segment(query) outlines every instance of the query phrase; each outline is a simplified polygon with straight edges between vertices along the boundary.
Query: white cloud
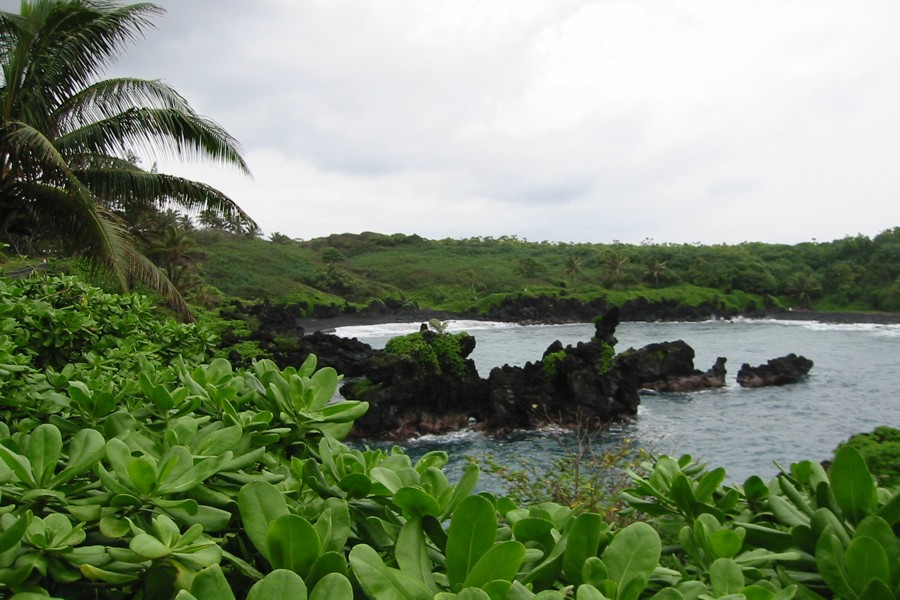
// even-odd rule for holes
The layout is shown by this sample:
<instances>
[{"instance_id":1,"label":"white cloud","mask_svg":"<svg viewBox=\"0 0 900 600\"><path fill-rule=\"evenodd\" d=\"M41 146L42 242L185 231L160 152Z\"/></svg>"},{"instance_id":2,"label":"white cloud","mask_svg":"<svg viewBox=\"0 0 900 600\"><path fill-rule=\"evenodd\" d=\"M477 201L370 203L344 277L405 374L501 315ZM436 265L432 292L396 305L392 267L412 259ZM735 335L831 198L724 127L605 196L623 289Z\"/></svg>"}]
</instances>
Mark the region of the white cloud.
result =
<instances>
[{"instance_id":1,"label":"white cloud","mask_svg":"<svg viewBox=\"0 0 900 600\"><path fill-rule=\"evenodd\" d=\"M162 0L169 14L118 66L120 72L165 79L185 95L200 112L216 119L244 144L255 179L248 183L220 170L187 169L232 195L267 230L305 238L345 231L407 232L432 237L509 234L536 240L721 242L826 240L860 232L871 235L900 223L900 172L895 167L900 124L900 45L895 42L900 5L893 0L672 0L456 0L302 0L226 1Z\"/></svg>"}]
</instances>

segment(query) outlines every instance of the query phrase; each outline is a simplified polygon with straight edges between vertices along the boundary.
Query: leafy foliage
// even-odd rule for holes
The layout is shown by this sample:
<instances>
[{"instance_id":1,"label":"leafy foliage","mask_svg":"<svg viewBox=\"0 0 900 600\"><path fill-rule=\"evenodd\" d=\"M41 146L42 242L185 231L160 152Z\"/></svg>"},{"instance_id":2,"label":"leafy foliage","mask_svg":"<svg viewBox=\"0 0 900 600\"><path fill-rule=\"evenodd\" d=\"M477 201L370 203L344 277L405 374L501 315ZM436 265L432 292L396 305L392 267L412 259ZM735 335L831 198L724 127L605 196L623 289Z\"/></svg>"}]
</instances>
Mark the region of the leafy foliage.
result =
<instances>
[{"instance_id":1,"label":"leafy foliage","mask_svg":"<svg viewBox=\"0 0 900 600\"><path fill-rule=\"evenodd\" d=\"M201 209L249 223L253 222L230 198L205 184L141 168L133 151L148 151L152 157L204 158L248 172L236 142L215 123L196 114L179 94L161 82L129 78L101 79L100 75L128 43L140 36L162 10L151 3L121 5L116 3L61 0L23 1L19 14L0 12L0 69L4 72L0 89L0 224L0 238L17 245L43 241L64 255L80 255L112 274L125 290L136 278L168 297L184 314L189 314L181 296L164 273L141 253L126 225L126 215L173 204L189 210Z\"/></svg>"},{"instance_id":2,"label":"leafy foliage","mask_svg":"<svg viewBox=\"0 0 900 600\"><path fill-rule=\"evenodd\" d=\"M855 448L863 457L879 484L889 488L900 486L900 429L886 426L876 427L872 432L855 435L841 445Z\"/></svg>"},{"instance_id":3,"label":"leafy foliage","mask_svg":"<svg viewBox=\"0 0 900 600\"><path fill-rule=\"evenodd\" d=\"M421 365L433 368L437 374L449 367L453 372L460 373L464 370L464 359L461 352L460 341L468 337L467 333L454 334L429 331L424 331L393 338L386 343L384 350L390 354L415 357Z\"/></svg>"},{"instance_id":4,"label":"leafy foliage","mask_svg":"<svg viewBox=\"0 0 900 600\"><path fill-rule=\"evenodd\" d=\"M69 278L2 283L0 368L5 369L3 419L0 423L0 596L15 598L164 598L210 600L281 598L334 599L607 599L612 600L712 598L782 600L798 597L895 598L900 584L900 549L894 530L900 522L900 491L879 488L854 448L840 449L828 473L816 463L798 463L768 484L754 477L741 486L724 487L724 469L707 470L688 459L656 458L633 471L633 488L621 497L651 520L610 524L578 497L576 508L538 497L522 500L476 492L479 466L469 463L455 483L447 479L448 454L434 451L414 460L400 450L357 449L341 441L367 405L333 398L341 377L331 369L318 369L312 355L299 367L282 370L264 359L237 371L224 359L203 362L206 343L198 326L167 324L140 310L113 311L118 302L133 309L133 298L104 295ZM54 316L39 336L18 324L48 313ZM110 324L90 322L90 314L107 314ZM74 363L45 348L65 349ZM592 480L588 489L603 490Z\"/></svg>"},{"instance_id":5,"label":"leafy foliage","mask_svg":"<svg viewBox=\"0 0 900 600\"><path fill-rule=\"evenodd\" d=\"M206 276L209 282L227 293L246 297L305 298L318 302L364 306L374 298L399 301L433 309L484 314L507 298L546 298L552 302L568 299L590 301L600 297L617 306L638 298L692 306L708 305L723 311L743 311L772 306L824 309L900 311L900 274L894 265L900 264L900 228L892 228L871 239L861 235L823 243L805 243L792 246L756 243L708 246L685 244L573 244L523 241L513 237L428 240L415 236L363 233L358 235L342 234L283 246L258 240L200 239L203 248L209 255ZM339 252L341 257L339 270L333 263Z\"/></svg>"}]
</instances>

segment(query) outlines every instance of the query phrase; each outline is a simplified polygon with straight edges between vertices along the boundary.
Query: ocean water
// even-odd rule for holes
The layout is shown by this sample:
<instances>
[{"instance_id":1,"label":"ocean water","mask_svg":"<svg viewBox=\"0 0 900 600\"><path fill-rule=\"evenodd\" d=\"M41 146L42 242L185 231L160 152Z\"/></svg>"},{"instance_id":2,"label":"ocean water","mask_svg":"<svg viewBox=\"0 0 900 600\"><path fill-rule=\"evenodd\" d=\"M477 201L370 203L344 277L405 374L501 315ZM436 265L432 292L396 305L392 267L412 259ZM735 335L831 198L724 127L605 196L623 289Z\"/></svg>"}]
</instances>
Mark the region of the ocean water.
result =
<instances>
[{"instance_id":1,"label":"ocean water","mask_svg":"<svg viewBox=\"0 0 900 600\"><path fill-rule=\"evenodd\" d=\"M854 324L830 324L815 322L740 319L694 323L622 323L617 330L617 351L661 341L683 340L695 348L695 367L706 371L719 355L727 357L728 385L723 389L687 394L643 395L636 421L615 426L604 443L613 443L625 436L655 454L691 455L714 467L725 466L731 481L740 483L753 474L769 479L779 468L804 459L821 460L829 458L838 444L855 433L870 431L880 425L900 426L900 325ZM593 324L519 326L514 324L472 321L449 321L449 332L465 331L476 337L476 348L471 357L484 378L494 366L519 365L539 359L546 348L557 339L565 345L589 340L593 333ZM520 457L546 465L562 453L560 443L572 443L563 431L519 432L501 439L465 431L442 436L427 436L403 444L409 453L416 455L433 449L447 450L455 459L450 471L461 469L463 456L481 457L490 452L498 460L513 463ZM787 386L750 389L740 388L734 379L742 363L757 365L792 352L805 356L816 363L805 381ZM357 338L379 349L392 337L417 331L420 323L392 324L338 328L337 335Z\"/></svg>"}]
</instances>

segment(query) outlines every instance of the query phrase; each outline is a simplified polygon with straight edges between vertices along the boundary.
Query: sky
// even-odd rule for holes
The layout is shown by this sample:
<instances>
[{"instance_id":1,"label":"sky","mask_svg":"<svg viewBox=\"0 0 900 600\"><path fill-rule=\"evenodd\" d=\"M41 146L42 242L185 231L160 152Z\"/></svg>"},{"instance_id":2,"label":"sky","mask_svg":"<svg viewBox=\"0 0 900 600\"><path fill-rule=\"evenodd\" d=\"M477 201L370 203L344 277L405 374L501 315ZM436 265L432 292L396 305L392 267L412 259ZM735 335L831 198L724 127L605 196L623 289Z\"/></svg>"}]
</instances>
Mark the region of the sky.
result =
<instances>
[{"instance_id":1,"label":"sky","mask_svg":"<svg viewBox=\"0 0 900 600\"><path fill-rule=\"evenodd\" d=\"M160 0L166 14L107 74L160 79L177 89L199 113L215 120L241 143L253 179L221 166L161 163L161 170L201 180L223 190L257 221L266 235L277 232L302 240L344 232L414 233L430 239L509 235L532 241L593 242L717 243L826 241L858 234L873 236L900 223L900 1L882 0ZM17 1L0 0L2 10L17 10Z\"/></svg>"}]
</instances>

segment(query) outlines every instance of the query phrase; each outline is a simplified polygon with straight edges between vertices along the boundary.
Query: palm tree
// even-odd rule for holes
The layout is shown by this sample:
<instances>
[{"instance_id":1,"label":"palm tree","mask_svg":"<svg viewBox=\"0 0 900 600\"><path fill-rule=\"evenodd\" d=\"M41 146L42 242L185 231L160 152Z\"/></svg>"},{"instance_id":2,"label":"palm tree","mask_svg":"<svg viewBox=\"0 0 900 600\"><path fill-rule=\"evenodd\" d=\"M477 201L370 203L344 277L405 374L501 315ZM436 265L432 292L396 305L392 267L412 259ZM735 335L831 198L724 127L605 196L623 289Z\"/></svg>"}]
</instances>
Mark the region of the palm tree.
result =
<instances>
[{"instance_id":1,"label":"palm tree","mask_svg":"<svg viewBox=\"0 0 900 600\"><path fill-rule=\"evenodd\" d=\"M155 234L146 250L146 255L163 269L170 282L181 291L185 291L191 274L196 270L196 264L206 256L203 252L195 250L193 240L187 234L186 230L174 224L168 224L162 231Z\"/></svg>"},{"instance_id":2,"label":"palm tree","mask_svg":"<svg viewBox=\"0 0 900 600\"><path fill-rule=\"evenodd\" d=\"M625 270L626 266L630 261L629 257L621 255L617 252L612 252L608 258L608 265L610 278L614 287L618 287L625 275Z\"/></svg>"},{"instance_id":3,"label":"palm tree","mask_svg":"<svg viewBox=\"0 0 900 600\"><path fill-rule=\"evenodd\" d=\"M667 265L666 261L655 260L653 264L649 268L646 274L654 278L656 288L659 288L659 280L661 276L665 273L667 269Z\"/></svg>"},{"instance_id":4,"label":"palm tree","mask_svg":"<svg viewBox=\"0 0 900 600\"><path fill-rule=\"evenodd\" d=\"M125 5L99 0L25 0L19 14L0 12L0 218L0 224L15 223L17 230L0 229L0 241L22 232L52 237L63 251L86 258L95 270L109 270L124 289L139 280L164 295L188 318L188 308L165 274L141 253L119 214L146 205L160 210L173 205L190 211L209 210L227 220L238 220L257 226L228 196L202 183L141 168L132 151L137 148L156 157L199 158L230 165L250 175L237 142L217 124L195 113L174 89L157 81L128 78L100 79L101 72L117 58L123 46L137 39L163 9L151 3Z\"/></svg>"},{"instance_id":5,"label":"palm tree","mask_svg":"<svg viewBox=\"0 0 900 600\"><path fill-rule=\"evenodd\" d=\"M576 280L582 273L582 259L577 256L571 255L566 257L563 266L563 272L570 278L570 282L574 284Z\"/></svg>"}]
</instances>

